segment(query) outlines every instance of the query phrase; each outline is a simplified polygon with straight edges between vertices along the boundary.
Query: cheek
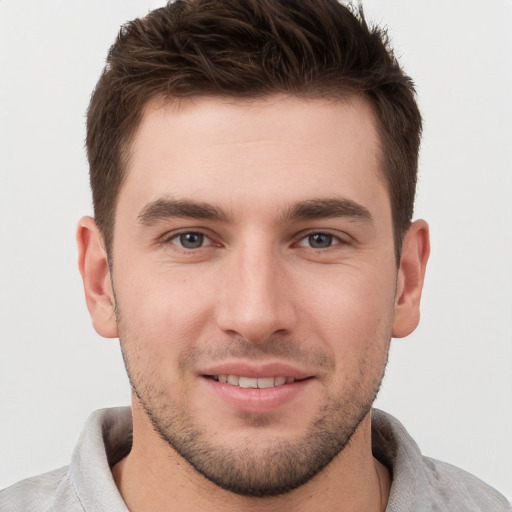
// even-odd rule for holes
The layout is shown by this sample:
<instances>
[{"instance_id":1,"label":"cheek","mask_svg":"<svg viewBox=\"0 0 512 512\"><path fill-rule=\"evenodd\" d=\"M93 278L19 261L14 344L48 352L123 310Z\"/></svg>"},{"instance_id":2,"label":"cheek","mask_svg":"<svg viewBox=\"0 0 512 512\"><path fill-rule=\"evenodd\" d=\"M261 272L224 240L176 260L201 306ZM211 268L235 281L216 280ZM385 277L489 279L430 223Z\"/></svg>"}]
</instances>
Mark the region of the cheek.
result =
<instances>
[{"instance_id":1,"label":"cheek","mask_svg":"<svg viewBox=\"0 0 512 512\"><path fill-rule=\"evenodd\" d=\"M130 272L130 278L118 283L114 280L114 285L118 310L119 330L121 340L131 350L138 353L143 360L152 361L153 368L159 365L159 361L171 365L198 340L202 338L207 327L211 309L214 302L202 288L197 289L197 283L192 283L189 277L170 272Z\"/></svg>"},{"instance_id":2,"label":"cheek","mask_svg":"<svg viewBox=\"0 0 512 512\"><path fill-rule=\"evenodd\" d=\"M308 294L303 303L307 305L302 316L311 328L318 332L326 345L334 354L338 365L359 364L360 358L376 352L376 357L382 358L382 350L387 351L391 334L394 311L394 290L395 284L392 272L386 273L370 272L365 269L340 269L329 281L325 280L321 289L316 293Z\"/></svg>"}]
</instances>

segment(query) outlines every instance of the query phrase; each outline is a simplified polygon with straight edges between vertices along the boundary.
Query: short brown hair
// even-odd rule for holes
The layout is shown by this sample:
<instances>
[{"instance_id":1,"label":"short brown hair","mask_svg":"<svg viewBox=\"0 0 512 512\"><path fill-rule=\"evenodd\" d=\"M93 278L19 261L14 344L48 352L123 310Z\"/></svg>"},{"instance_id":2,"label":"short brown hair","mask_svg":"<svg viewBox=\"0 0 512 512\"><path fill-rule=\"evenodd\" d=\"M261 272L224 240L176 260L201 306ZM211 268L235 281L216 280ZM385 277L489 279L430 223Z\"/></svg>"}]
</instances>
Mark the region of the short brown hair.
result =
<instances>
[{"instance_id":1,"label":"short brown hair","mask_svg":"<svg viewBox=\"0 0 512 512\"><path fill-rule=\"evenodd\" d=\"M139 125L143 110L148 101L158 96L171 100L204 94L246 98L257 98L279 93L305 97L343 98L355 94L362 96L370 103L376 118L382 147L382 166L388 185L391 203L396 252L399 257L403 235L411 222L413 211L421 130L421 117L416 103L413 82L403 72L389 47L385 31L367 25L362 10L355 11L334 0L176 0L122 27L115 43L108 54L107 63L92 96L87 117L87 150L95 216L108 250L112 241L116 200L123 182L129 145Z\"/></svg>"}]
</instances>

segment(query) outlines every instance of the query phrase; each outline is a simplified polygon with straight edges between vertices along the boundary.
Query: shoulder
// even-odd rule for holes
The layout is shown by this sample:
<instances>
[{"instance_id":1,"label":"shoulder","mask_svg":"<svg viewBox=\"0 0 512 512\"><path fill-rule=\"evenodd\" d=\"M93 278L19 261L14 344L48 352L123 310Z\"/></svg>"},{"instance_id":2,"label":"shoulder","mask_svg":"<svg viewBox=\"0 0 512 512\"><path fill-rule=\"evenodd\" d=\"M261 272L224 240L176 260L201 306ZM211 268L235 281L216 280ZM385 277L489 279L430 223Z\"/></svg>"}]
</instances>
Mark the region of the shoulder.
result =
<instances>
[{"instance_id":1,"label":"shoulder","mask_svg":"<svg viewBox=\"0 0 512 512\"><path fill-rule=\"evenodd\" d=\"M0 491L0 510L3 512L49 512L54 510L58 507L63 510L70 511L80 511L83 509L77 507L77 498L70 479L68 466L47 473L23 480L7 488Z\"/></svg>"},{"instance_id":2,"label":"shoulder","mask_svg":"<svg viewBox=\"0 0 512 512\"><path fill-rule=\"evenodd\" d=\"M425 477L431 490L431 499L436 500L445 508L440 510L454 510L462 504L467 508L463 510L469 510L491 512L508 512L512 510L511 506L502 494L475 476L450 464L427 457L422 457Z\"/></svg>"},{"instance_id":3,"label":"shoulder","mask_svg":"<svg viewBox=\"0 0 512 512\"><path fill-rule=\"evenodd\" d=\"M511 512L510 505L503 495L476 477L452 465L424 456L415 442L400 422L392 416L381 411L372 410L372 445L374 456L390 469L392 476L392 485L387 512L423 512L432 511L445 512L462 511Z\"/></svg>"},{"instance_id":4,"label":"shoulder","mask_svg":"<svg viewBox=\"0 0 512 512\"><path fill-rule=\"evenodd\" d=\"M83 428L72 455L70 465L41 475L26 479L0 491L0 512L81 512L88 510L96 512L103 511L126 510L113 479L110 467L122 458L131 449L131 416L129 408L116 408L97 411L91 414Z\"/></svg>"}]
</instances>

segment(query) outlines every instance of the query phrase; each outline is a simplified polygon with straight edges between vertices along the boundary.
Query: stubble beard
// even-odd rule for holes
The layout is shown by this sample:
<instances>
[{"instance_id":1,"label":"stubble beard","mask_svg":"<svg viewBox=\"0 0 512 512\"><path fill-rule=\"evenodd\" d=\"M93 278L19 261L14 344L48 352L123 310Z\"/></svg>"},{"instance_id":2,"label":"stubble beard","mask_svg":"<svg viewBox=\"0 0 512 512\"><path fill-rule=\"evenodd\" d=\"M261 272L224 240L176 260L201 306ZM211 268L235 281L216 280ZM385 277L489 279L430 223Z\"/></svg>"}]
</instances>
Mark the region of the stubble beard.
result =
<instances>
[{"instance_id":1,"label":"stubble beard","mask_svg":"<svg viewBox=\"0 0 512 512\"><path fill-rule=\"evenodd\" d=\"M134 352L127 349L125 334L120 330L121 348L132 389L158 435L199 473L221 488L240 495L255 497L272 497L289 492L308 482L340 454L349 443L361 422L370 411L381 384L387 361L387 348L380 361L380 368L375 368L375 360L360 360L360 381L355 380L349 389L329 397L314 419L307 427L303 436L294 441L269 439L262 447L253 442L250 434L235 446L227 447L215 442L214 427L199 423L186 396L171 397L153 382L143 378L142 374L157 375L141 367ZM290 341L276 340L256 348L247 341L238 340L236 350L238 354L269 350L269 355L290 353ZM271 421L264 415L250 415L247 421L252 423L250 430L254 432L255 427L265 428L265 424ZM370 382L366 380L368 375L374 375Z\"/></svg>"}]
</instances>

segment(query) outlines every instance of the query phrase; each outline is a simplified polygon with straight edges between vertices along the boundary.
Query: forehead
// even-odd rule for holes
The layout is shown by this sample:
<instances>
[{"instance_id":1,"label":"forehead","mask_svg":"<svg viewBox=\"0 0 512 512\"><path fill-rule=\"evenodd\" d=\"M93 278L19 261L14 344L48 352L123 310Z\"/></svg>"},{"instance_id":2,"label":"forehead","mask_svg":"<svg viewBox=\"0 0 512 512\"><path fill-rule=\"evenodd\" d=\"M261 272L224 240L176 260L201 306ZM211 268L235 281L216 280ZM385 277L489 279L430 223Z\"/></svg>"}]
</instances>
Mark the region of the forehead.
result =
<instances>
[{"instance_id":1,"label":"forehead","mask_svg":"<svg viewBox=\"0 0 512 512\"><path fill-rule=\"evenodd\" d=\"M368 104L357 96L344 100L306 99L276 95L268 98L248 101L213 97L196 97L175 102L152 101L145 108L140 125L132 141L126 179L119 198L120 202L129 202L133 209L142 208L145 202L157 200L159 196L168 195L222 204L226 208L241 206L247 209L253 200L282 208L311 198L343 195L362 203L371 203L377 194L387 196L385 180L381 170L380 146L374 117Z\"/></svg>"}]
</instances>

